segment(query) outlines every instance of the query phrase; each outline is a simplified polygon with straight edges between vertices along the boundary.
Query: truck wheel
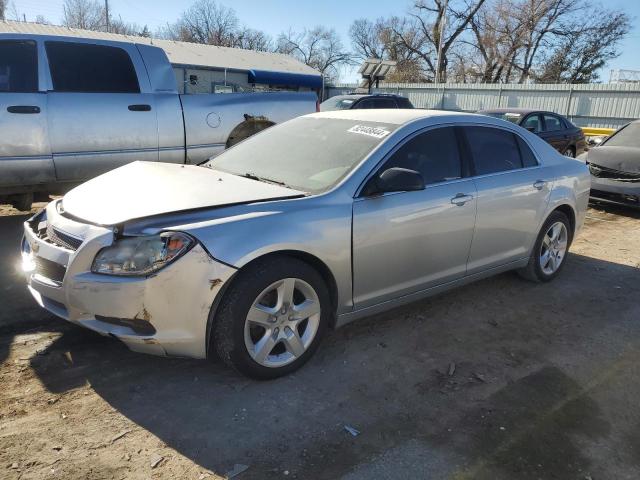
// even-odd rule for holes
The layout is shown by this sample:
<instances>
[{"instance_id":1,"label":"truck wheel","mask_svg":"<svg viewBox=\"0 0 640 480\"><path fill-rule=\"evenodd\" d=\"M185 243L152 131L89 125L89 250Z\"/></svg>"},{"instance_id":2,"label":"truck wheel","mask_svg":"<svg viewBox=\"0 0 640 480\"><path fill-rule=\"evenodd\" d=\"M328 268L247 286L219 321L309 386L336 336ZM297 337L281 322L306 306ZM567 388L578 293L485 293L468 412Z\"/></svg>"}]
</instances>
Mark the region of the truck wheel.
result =
<instances>
[{"instance_id":1,"label":"truck wheel","mask_svg":"<svg viewBox=\"0 0 640 480\"><path fill-rule=\"evenodd\" d=\"M22 211L30 211L31 209L34 198L33 192L26 193L17 195L11 197L11 205L16 209Z\"/></svg>"},{"instance_id":2,"label":"truck wheel","mask_svg":"<svg viewBox=\"0 0 640 480\"><path fill-rule=\"evenodd\" d=\"M275 378L292 372L300 367L313 355L321 340L331 315L331 302L327 287L321 275L307 263L287 256L276 256L257 261L239 274L225 293L213 320L210 345L224 362L246 376L262 380Z\"/></svg>"}]
</instances>

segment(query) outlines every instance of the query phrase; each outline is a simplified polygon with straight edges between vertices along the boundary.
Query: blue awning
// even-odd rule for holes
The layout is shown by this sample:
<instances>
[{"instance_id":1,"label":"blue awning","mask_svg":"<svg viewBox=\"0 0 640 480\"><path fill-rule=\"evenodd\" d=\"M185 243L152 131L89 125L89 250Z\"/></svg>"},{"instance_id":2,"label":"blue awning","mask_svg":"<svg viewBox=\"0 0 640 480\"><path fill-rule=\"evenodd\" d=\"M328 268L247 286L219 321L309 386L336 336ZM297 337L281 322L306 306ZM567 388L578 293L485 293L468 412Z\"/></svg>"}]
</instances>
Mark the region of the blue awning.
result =
<instances>
[{"instance_id":1,"label":"blue awning","mask_svg":"<svg viewBox=\"0 0 640 480\"><path fill-rule=\"evenodd\" d=\"M305 87L315 89L322 88L322 79L320 75L301 74L259 70L250 70L248 76L249 83L264 84L269 85Z\"/></svg>"}]
</instances>

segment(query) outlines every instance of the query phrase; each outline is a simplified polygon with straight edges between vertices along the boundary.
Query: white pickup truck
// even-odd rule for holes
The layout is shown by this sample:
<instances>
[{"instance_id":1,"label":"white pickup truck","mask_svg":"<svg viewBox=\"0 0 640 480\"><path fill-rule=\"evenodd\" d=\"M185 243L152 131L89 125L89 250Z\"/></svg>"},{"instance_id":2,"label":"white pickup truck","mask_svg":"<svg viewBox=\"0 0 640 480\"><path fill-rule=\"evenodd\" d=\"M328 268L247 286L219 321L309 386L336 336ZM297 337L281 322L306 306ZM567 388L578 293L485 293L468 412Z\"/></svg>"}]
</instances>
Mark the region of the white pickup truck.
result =
<instances>
[{"instance_id":1,"label":"white pickup truck","mask_svg":"<svg viewBox=\"0 0 640 480\"><path fill-rule=\"evenodd\" d=\"M2 33L0 39L0 200L8 201L21 210L29 209L35 194L61 193L90 178L135 160L192 164L198 164L254 133L274 124L317 110L316 93L275 92L196 95L179 95L174 73L164 50L150 45L73 37Z\"/></svg>"}]
</instances>

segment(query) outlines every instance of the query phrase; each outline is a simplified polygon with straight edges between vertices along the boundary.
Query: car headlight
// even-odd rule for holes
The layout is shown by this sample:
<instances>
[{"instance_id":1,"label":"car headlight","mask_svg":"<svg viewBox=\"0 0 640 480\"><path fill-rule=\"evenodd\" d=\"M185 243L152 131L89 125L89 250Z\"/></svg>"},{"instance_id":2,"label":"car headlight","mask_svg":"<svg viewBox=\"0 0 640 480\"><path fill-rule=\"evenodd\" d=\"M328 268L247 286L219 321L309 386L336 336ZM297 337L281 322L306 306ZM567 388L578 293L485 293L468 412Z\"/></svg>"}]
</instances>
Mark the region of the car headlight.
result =
<instances>
[{"instance_id":1,"label":"car headlight","mask_svg":"<svg viewBox=\"0 0 640 480\"><path fill-rule=\"evenodd\" d=\"M195 243L191 237L183 233L177 232L165 232L158 235L149 236L129 237L118 240L114 244L99 251L93 262L91 271L95 273L118 275L148 275L161 269L187 252Z\"/></svg>"}]
</instances>

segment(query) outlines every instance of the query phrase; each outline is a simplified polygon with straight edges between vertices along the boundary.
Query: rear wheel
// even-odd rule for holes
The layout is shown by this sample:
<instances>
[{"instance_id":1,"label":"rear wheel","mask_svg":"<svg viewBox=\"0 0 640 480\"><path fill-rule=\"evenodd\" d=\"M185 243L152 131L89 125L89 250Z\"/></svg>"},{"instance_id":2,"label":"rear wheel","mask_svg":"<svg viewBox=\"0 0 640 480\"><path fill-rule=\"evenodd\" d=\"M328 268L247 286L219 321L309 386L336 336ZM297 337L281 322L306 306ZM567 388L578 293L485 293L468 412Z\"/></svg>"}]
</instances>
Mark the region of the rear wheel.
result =
<instances>
[{"instance_id":1,"label":"rear wheel","mask_svg":"<svg viewBox=\"0 0 640 480\"><path fill-rule=\"evenodd\" d=\"M16 209L22 211L30 211L34 200L34 196L33 192L27 192L29 193L18 194L11 197L11 205Z\"/></svg>"},{"instance_id":2,"label":"rear wheel","mask_svg":"<svg viewBox=\"0 0 640 480\"><path fill-rule=\"evenodd\" d=\"M569 221L565 214L557 211L551 214L544 224L538 236L531 255L528 265L523 269L519 271L520 275L529 280L537 282L546 282L551 280L556 277L564 265L568 250L572 240L572 233Z\"/></svg>"},{"instance_id":3,"label":"rear wheel","mask_svg":"<svg viewBox=\"0 0 640 480\"><path fill-rule=\"evenodd\" d=\"M571 158L575 158L576 155L574 147L568 147L563 154L565 156Z\"/></svg>"},{"instance_id":4,"label":"rear wheel","mask_svg":"<svg viewBox=\"0 0 640 480\"><path fill-rule=\"evenodd\" d=\"M223 361L245 375L258 379L271 379L290 373L303 365L315 352L323 335L330 316L331 303L327 287L318 272L306 263L294 258L280 256L261 260L240 273L226 293L218 309L212 330L211 345Z\"/></svg>"}]
</instances>

